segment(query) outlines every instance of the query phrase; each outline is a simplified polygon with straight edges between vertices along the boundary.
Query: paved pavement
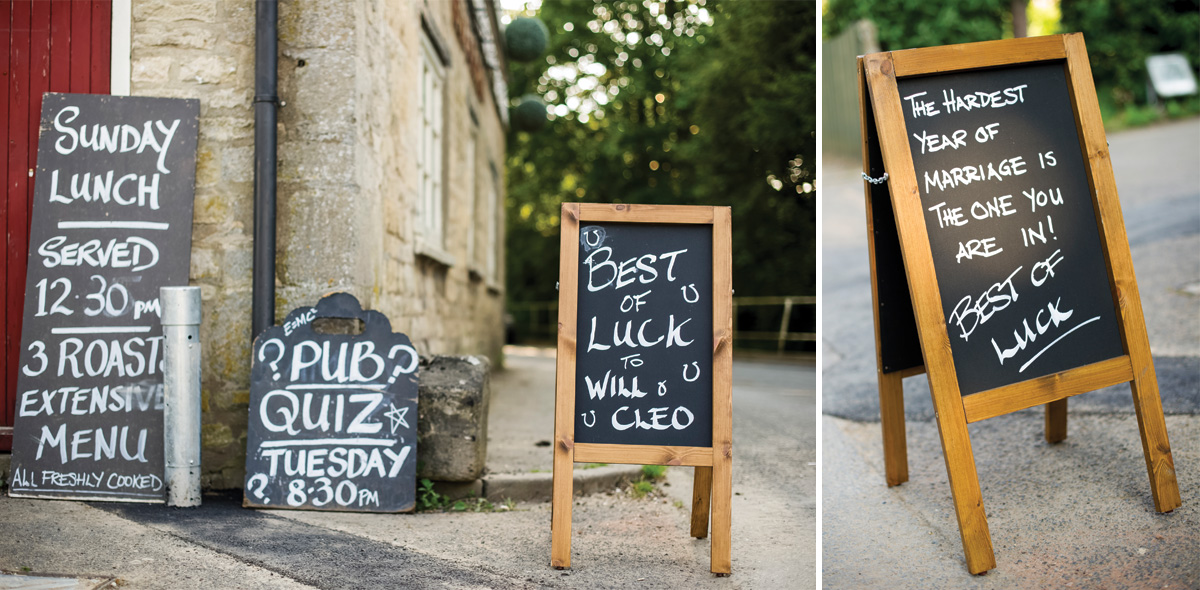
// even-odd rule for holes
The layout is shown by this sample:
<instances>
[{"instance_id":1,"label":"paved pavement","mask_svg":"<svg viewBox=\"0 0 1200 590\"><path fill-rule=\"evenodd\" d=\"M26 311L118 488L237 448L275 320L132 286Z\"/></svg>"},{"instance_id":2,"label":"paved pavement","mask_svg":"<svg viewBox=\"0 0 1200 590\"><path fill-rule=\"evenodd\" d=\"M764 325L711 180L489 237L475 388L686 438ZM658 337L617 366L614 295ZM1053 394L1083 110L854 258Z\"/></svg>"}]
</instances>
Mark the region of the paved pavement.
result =
<instances>
[{"instance_id":1,"label":"paved pavement","mask_svg":"<svg viewBox=\"0 0 1200 590\"><path fill-rule=\"evenodd\" d=\"M1054 446L1043 442L1041 408L989 419L969 426L998 567L981 577L967 574L927 384L923 375L904 380L910 481L892 489L884 484L860 163L826 158L823 169L822 454L823 465L822 515L823 585L828 588L1200 588L1200 344L1200 118L1110 135L1110 149L1162 395L1183 505L1170 514L1154 513L1129 387L1122 385L1070 398L1069 439Z\"/></svg>"},{"instance_id":2,"label":"paved pavement","mask_svg":"<svg viewBox=\"0 0 1200 590\"><path fill-rule=\"evenodd\" d=\"M114 577L122 588L534 588L812 588L815 584L815 368L812 363L745 362L735 361L734 420L733 576L718 578L709 573L709 541L690 538L691 468L671 468L656 493L637 500L610 484L620 465L575 471L590 482L589 495L578 497L573 508L573 568L562 572L549 567L550 505L546 500L526 501L493 512L390 515L243 509L239 493L207 493L199 509L177 509L161 506L0 498L0 570L62 574L85 579L76 587L91 588ZM551 478L551 450L544 442L552 437L554 358L545 351L510 348L506 370L493 376L490 416L488 493L502 493L504 488L544 498ZM0 575L0 589L13 585L13 578Z\"/></svg>"}]
</instances>

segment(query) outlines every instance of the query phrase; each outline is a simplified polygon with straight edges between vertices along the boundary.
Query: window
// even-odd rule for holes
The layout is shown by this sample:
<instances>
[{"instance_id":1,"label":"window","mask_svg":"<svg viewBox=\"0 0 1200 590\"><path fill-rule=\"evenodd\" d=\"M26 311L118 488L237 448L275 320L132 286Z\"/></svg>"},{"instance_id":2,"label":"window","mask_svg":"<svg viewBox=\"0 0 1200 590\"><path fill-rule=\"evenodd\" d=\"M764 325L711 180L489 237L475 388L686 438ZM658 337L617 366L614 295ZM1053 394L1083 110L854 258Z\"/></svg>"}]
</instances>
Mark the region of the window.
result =
<instances>
[{"instance_id":1,"label":"window","mask_svg":"<svg viewBox=\"0 0 1200 590\"><path fill-rule=\"evenodd\" d=\"M476 168L476 153L478 138L478 128L472 111L471 122L464 153L463 170L468 206L469 216L467 223L466 260L472 272L478 260L476 235L478 207L478 198Z\"/></svg>"},{"instance_id":2,"label":"window","mask_svg":"<svg viewBox=\"0 0 1200 590\"><path fill-rule=\"evenodd\" d=\"M504 250L500 237L499 223L501 215L499 197L499 178L494 163L491 167L491 178L488 184L485 216L486 222L486 276L489 282L495 283L499 281L498 270L498 254Z\"/></svg>"},{"instance_id":3,"label":"window","mask_svg":"<svg viewBox=\"0 0 1200 590\"><path fill-rule=\"evenodd\" d=\"M422 240L427 247L440 251L444 248L444 220L445 204L443 180L444 124L443 118L445 71L439 55L428 36L423 34L421 45L421 88L420 103L422 123L420 150L417 158L419 187L418 220Z\"/></svg>"}]
</instances>

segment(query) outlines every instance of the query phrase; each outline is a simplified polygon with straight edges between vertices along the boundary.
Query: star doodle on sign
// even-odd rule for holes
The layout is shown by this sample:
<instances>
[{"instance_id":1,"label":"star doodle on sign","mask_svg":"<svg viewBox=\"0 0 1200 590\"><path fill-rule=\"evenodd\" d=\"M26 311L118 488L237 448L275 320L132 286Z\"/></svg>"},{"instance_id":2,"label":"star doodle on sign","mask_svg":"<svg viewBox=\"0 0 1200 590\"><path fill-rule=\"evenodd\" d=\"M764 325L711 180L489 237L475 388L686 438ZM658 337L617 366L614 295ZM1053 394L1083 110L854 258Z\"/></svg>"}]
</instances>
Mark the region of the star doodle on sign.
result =
<instances>
[{"instance_id":1,"label":"star doodle on sign","mask_svg":"<svg viewBox=\"0 0 1200 590\"><path fill-rule=\"evenodd\" d=\"M395 407L394 404L389 403L391 409L384 414L391 420L391 433L395 434L398 427L402 424L405 428L409 428L409 424L405 421L406 413L410 409L406 407L400 408Z\"/></svg>"}]
</instances>

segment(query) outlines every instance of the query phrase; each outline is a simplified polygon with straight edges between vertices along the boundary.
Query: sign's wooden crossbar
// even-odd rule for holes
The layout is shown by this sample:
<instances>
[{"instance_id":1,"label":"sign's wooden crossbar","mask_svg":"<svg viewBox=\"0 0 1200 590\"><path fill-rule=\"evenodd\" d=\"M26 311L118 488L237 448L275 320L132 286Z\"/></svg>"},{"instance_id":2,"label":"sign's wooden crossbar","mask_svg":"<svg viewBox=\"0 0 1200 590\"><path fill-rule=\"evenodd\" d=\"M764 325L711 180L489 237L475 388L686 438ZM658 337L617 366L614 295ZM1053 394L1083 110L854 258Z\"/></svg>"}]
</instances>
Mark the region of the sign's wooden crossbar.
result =
<instances>
[{"instance_id":1,"label":"sign's wooden crossbar","mask_svg":"<svg viewBox=\"0 0 1200 590\"><path fill-rule=\"evenodd\" d=\"M1046 439L1053 443L1066 438L1066 406L1068 397L1123 382L1130 382L1155 509L1160 512L1171 511L1181 503L1137 286L1093 82L1082 35L1070 34L870 54L859 59L860 113L862 117L864 173L878 175L871 162L873 148L882 154L882 168L889 174L888 190L895 220L872 215L872 186L864 181L876 332L876 344L886 481L891 486L908 480L901 379L927 371L968 570L980 574L996 565L966 424L1038 405L1046 404ZM925 222L896 79L1062 60L1096 218L1113 301L1117 302L1120 336L1126 355L961 397L954 361ZM878 225L895 223L925 365L886 372L882 360L875 231Z\"/></svg>"},{"instance_id":2,"label":"sign's wooden crossbar","mask_svg":"<svg viewBox=\"0 0 1200 590\"><path fill-rule=\"evenodd\" d=\"M730 208L716 207L567 203L562 206L560 253L559 325L557 350L551 565L560 569L570 567L571 517L574 462L592 462L695 466L691 534L699 539L707 536L711 509L711 572L719 574L731 573L732 419L732 306ZM712 312L713 316L712 447L695 447L575 443L574 430L580 230L581 222L653 223L658 224L703 224L712 226Z\"/></svg>"}]
</instances>

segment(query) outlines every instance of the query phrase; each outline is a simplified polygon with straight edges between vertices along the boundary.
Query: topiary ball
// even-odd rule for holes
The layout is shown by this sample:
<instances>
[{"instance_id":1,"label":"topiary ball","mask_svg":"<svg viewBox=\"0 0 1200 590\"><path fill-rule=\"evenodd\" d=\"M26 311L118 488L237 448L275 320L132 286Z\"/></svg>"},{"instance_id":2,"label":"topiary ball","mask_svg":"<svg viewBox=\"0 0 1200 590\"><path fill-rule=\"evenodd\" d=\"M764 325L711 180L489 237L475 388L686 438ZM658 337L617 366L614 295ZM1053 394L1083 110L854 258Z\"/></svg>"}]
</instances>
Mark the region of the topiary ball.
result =
<instances>
[{"instance_id":1,"label":"topiary ball","mask_svg":"<svg viewBox=\"0 0 1200 590\"><path fill-rule=\"evenodd\" d=\"M536 95L531 94L523 96L520 103L511 109L510 113L513 127L519 131L533 132L541 129L545 125L547 118L546 104Z\"/></svg>"},{"instance_id":2,"label":"topiary ball","mask_svg":"<svg viewBox=\"0 0 1200 590\"><path fill-rule=\"evenodd\" d=\"M539 19L528 17L521 17L512 21L505 30L505 41L508 55L511 60L522 62L530 61L542 55L548 44L549 33L545 24Z\"/></svg>"}]
</instances>

